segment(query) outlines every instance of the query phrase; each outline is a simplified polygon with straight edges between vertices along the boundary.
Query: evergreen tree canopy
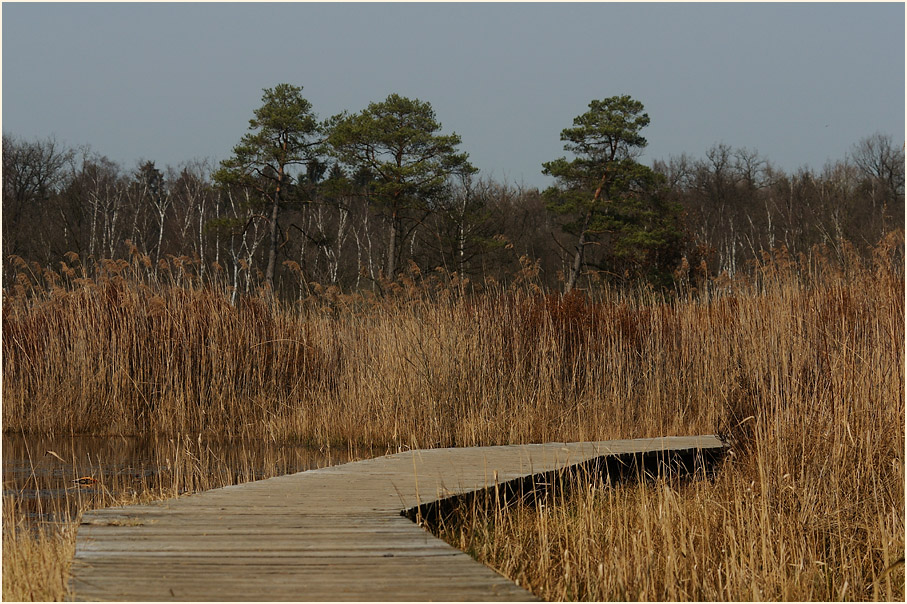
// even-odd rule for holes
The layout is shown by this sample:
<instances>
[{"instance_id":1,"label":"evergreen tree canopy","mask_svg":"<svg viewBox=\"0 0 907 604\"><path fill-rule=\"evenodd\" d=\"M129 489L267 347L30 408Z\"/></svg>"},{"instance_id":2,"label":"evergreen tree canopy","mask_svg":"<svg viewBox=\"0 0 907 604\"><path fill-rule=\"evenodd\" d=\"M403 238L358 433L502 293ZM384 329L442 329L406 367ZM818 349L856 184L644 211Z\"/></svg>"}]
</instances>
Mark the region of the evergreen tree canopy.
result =
<instances>
[{"instance_id":1,"label":"evergreen tree canopy","mask_svg":"<svg viewBox=\"0 0 907 604\"><path fill-rule=\"evenodd\" d=\"M286 182L288 166L306 164L314 159L319 143L320 126L313 112L311 103L301 96L302 88L284 83L264 90L261 106L254 110L254 117L249 120L249 131L234 148L232 157L224 160L213 176L219 184L240 184L252 187L269 197L273 192L273 188Z\"/></svg>"},{"instance_id":2,"label":"evergreen tree canopy","mask_svg":"<svg viewBox=\"0 0 907 604\"><path fill-rule=\"evenodd\" d=\"M641 103L625 95L590 102L588 111L574 119L572 128L564 129L561 134L565 149L575 155L571 161L563 157L543 164L543 173L556 177L556 184L543 193L549 211L561 217L563 230L577 238L573 263L566 285L567 292L574 287L583 266L590 263L585 247L594 243L600 250L595 264L599 269L614 273L629 272L651 275L653 266L644 266L658 259L659 269L655 272L663 272L665 261L672 262L674 257L663 248L672 247L679 251L680 234L677 228L677 208L658 198L664 184L663 177L635 160L647 143L640 131L651 122Z\"/></svg>"},{"instance_id":3,"label":"evergreen tree canopy","mask_svg":"<svg viewBox=\"0 0 907 604\"><path fill-rule=\"evenodd\" d=\"M468 161L468 154L456 151L462 139L456 134L440 134L441 127L430 104L391 93L383 102L372 103L359 114L335 116L329 140L336 156L355 171L367 170L373 177L369 184L369 199L390 225L386 275L392 278L397 270L398 240L405 235L404 222L420 219L432 211L447 192L450 176L477 171Z\"/></svg>"},{"instance_id":4,"label":"evergreen tree canopy","mask_svg":"<svg viewBox=\"0 0 907 604\"><path fill-rule=\"evenodd\" d=\"M223 187L244 187L255 191L263 204L269 206L269 219L270 243L265 278L269 284L273 285L280 231L278 223L281 203L286 197L292 178L288 168L295 165L314 163L322 141L318 137L322 129L312 111L311 103L300 95L303 88L283 83L264 90L261 106L254 110L254 116L249 122L249 131L233 149L233 156L223 161L212 178Z\"/></svg>"}]
</instances>

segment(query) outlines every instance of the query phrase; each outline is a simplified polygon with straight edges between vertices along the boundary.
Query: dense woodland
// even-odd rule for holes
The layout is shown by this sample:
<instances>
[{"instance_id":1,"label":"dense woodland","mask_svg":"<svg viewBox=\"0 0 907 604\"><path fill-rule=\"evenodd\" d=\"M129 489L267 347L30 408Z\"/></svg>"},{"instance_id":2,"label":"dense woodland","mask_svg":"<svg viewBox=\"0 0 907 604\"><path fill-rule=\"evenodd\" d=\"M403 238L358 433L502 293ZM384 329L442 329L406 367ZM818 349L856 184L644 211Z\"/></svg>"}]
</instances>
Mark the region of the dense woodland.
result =
<instances>
[{"instance_id":1,"label":"dense woodland","mask_svg":"<svg viewBox=\"0 0 907 604\"><path fill-rule=\"evenodd\" d=\"M216 272L240 294L270 284L282 298L294 298L316 288L335 286L342 291L380 289L401 276L418 279L434 274L467 279L475 288L532 274L540 285L553 289L590 288L602 280L621 285L645 279L659 287L744 271L767 251L786 249L789 254L807 254L818 244L840 254L846 246L866 254L887 232L904 226L904 145L880 133L855 142L849 155L818 170L783 171L756 151L717 143L700 157L685 154L645 166L635 161L647 142L641 133L650 120L639 102L624 96L596 101L560 135L572 157L553 160L538 168L556 179L546 191L484 177L461 150L458 135L444 133L429 103L394 95L355 114L345 113L320 121L298 87L282 84L267 90L231 157L217 165L194 159L175 166L159 166L151 159L126 168L91 148L69 148L52 139L28 140L3 133L3 282L10 283L18 258L58 270L62 260L90 269L99 260L141 256L149 271L166 270L176 262L203 276Z\"/></svg>"}]
</instances>

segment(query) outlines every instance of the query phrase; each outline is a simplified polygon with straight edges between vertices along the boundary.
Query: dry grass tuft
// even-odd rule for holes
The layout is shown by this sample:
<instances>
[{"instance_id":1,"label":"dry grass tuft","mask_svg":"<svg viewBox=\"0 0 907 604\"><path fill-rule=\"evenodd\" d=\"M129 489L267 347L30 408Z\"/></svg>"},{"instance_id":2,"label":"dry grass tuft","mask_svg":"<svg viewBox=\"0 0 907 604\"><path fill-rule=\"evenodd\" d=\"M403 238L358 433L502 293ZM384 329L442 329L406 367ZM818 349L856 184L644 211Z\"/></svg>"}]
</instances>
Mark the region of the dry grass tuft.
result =
<instances>
[{"instance_id":1,"label":"dry grass tuft","mask_svg":"<svg viewBox=\"0 0 907 604\"><path fill-rule=\"evenodd\" d=\"M904 285L902 264L882 262L886 250L879 249L874 266L767 262L753 283L736 282L718 297L653 309L641 342L625 341L626 362L644 390L662 393L661 403L710 400L718 412L721 432L734 444L733 454L715 478L682 483L664 478L652 484L612 486L596 483L581 491L560 495L553 504L541 507L519 506L504 510L485 504L462 509L459 524L445 527L442 536L548 600L904 600Z\"/></svg>"},{"instance_id":2,"label":"dry grass tuft","mask_svg":"<svg viewBox=\"0 0 907 604\"><path fill-rule=\"evenodd\" d=\"M429 288L417 273L385 286L382 294L346 295L324 288L291 306L276 304L268 292L238 298L223 284L201 281L188 259L171 259L155 278L141 258L105 263L98 274L88 275L75 264L50 274L24 262L3 300L3 423L7 430L59 433L175 435L182 434L370 446L383 449L591 440L718 432L733 442L735 456L714 481L595 488L565 496L557 506L469 516L447 536L549 599L904 599L904 294L903 233L894 233L865 262L846 250L791 259L783 250L767 256L748 276L726 277L671 298L646 289L547 296L532 284L529 264L525 283L507 290L491 286L482 296L468 296L462 283Z\"/></svg>"},{"instance_id":3,"label":"dry grass tuft","mask_svg":"<svg viewBox=\"0 0 907 604\"><path fill-rule=\"evenodd\" d=\"M62 601L68 593L68 576L75 549L75 530L79 524L75 522L67 522L41 529L28 526L25 520L10 510L4 499L2 558L2 595L4 601Z\"/></svg>"}]
</instances>

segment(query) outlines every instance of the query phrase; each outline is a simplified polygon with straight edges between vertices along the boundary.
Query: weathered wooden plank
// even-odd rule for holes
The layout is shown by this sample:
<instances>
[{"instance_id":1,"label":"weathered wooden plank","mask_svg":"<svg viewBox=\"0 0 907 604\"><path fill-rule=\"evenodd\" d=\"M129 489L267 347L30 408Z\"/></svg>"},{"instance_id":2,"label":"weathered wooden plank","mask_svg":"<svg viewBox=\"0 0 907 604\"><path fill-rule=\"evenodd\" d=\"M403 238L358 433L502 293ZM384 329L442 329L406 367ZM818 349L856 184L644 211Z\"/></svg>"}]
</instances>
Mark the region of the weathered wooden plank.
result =
<instances>
[{"instance_id":1,"label":"weathered wooden plank","mask_svg":"<svg viewBox=\"0 0 907 604\"><path fill-rule=\"evenodd\" d=\"M156 503L97 510L85 514L78 535L71 585L76 600L449 600L531 600L531 594L433 536L400 514L417 508L426 514L454 496L491 488L526 488L527 481L556 481L556 472L582 464L597 464L614 473L639 459L689 460L692 453L721 451L722 443L712 435L603 442L422 450L412 451L235 486Z\"/></svg>"}]
</instances>

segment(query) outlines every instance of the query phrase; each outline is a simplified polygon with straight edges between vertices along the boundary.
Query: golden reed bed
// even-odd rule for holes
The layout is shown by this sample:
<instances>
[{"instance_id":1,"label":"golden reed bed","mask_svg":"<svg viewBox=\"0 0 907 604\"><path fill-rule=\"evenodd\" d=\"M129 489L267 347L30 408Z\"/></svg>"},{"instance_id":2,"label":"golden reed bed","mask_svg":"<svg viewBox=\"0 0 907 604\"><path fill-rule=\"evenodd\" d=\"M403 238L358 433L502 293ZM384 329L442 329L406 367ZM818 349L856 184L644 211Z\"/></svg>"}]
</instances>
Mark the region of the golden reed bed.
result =
<instances>
[{"instance_id":1,"label":"golden reed bed","mask_svg":"<svg viewBox=\"0 0 907 604\"><path fill-rule=\"evenodd\" d=\"M446 537L549 599L748 600L904 599L904 294L903 233L894 233L865 261L846 251L791 260L780 252L748 274L668 296L644 289L563 296L539 292L529 284L464 296L458 287L428 287L403 279L389 295L342 295L331 289L291 305L271 304L266 296L243 297L233 306L223 285L198 283L176 260L154 277L140 260L112 262L94 276L80 273L74 256L54 274L23 263L19 281L5 291L3 305L3 422L5 430L89 434L196 434L384 448L455 446L610 439L717 432L731 440L735 452L714 479L614 487L598 484L563 495L554 506L464 510L460 524L445 528ZM4 535L4 592L7 596L7 545L29 551Z\"/></svg>"}]
</instances>

